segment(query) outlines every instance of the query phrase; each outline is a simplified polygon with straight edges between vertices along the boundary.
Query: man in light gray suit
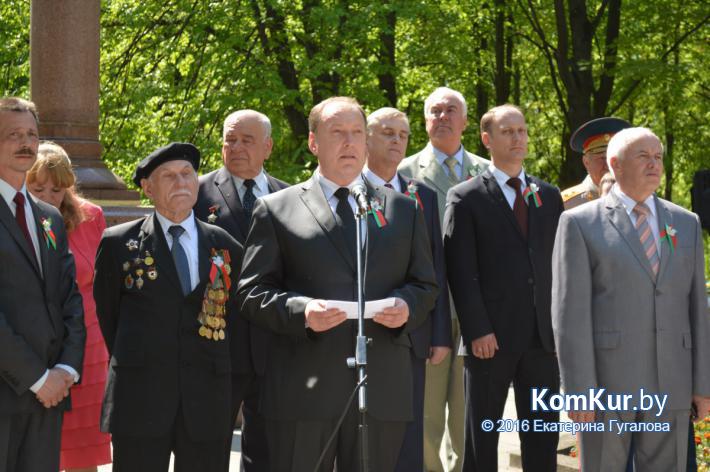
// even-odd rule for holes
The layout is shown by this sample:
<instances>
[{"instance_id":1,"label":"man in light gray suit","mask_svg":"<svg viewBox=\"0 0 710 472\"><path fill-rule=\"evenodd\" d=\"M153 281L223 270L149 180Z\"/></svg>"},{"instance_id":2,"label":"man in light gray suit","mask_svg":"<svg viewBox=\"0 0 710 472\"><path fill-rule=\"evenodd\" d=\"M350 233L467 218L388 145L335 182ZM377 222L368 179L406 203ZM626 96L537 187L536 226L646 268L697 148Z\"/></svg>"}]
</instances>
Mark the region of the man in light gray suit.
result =
<instances>
[{"instance_id":1,"label":"man in light gray suit","mask_svg":"<svg viewBox=\"0 0 710 472\"><path fill-rule=\"evenodd\" d=\"M430 140L426 147L418 153L403 160L399 167L399 173L406 179L417 179L436 191L440 222L442 226L447 192L452 186L481 174L489 167L489 161L466 151L461 142L463 132L468 124L466 101L461 93L446 87L441 87L434 90L424 102L424 113L427 132ZM443 346L434 346L426 370L424 420L424 456L425 470L430 472L461 471L464 446L463 360L461 356L451 355L450 348ZM458 322L451 302L452 334L454 348L461 347L459 354L464 354ZM438 455L447 425L452 448L447 448L448 465L444 468ZM448 422L445 414L448 405Z\"/></svg>"},{"instance_id":2,"label":"man in light gray suit","mask_svg":"<svg viewBox=\"0 0 710 472\"><path fill-rule=\"evenodd\" d=\"M609 143L607 154L608 165L618 182L607 196L565 212L560 219L553 256L552 318L564 390L567 394L588 393L590 389L604 388L608 392L631 394L631 402L625 411L572 411L569 416L576 422L603 422L604 432L582 432L581 437L581 458L583 471L624 470L633 437L636 470L651 471L685 470L687 450L687 424L692 402L701 419L710 412L710 324L705 293L703 243L698 216L655 196L663 171L663 148L659 139L647 128L629 128L616 134ZM612 419L629 426L633 423L668 423L670 432L619 432L610 429ZM638 405L641 387L648 394L668 394L664 407L644 412Z\"/></svg>"}]
</instances>

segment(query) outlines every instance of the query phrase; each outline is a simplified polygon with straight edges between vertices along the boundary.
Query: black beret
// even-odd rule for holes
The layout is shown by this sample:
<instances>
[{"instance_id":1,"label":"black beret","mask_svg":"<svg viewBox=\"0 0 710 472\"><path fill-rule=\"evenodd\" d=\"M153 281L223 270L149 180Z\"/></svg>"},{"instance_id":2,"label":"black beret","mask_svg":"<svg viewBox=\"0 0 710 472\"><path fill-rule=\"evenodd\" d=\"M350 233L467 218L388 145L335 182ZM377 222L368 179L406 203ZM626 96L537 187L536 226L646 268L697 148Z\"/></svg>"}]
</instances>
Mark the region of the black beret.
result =
<instances>
[{"instance_id":1,"label":"black beret","mask_svg":"<svg viewBox=\"0 0 710 472\"><path fill-rule=\"evenodd\" d=\"M574 150L581 153L586 151L590 144L595 145L592 147L605 147L612 136L619 131L626 128L629 128L633 125L622 119L611 117L604 117L588 121L580 126L572 135L570 139L570 147ZM599 140L593 139L598 137Z\"/></svg>"},{"instance_id":2,"label":"black beret","mask_svg":"<svg viewBox=\"0 0 710 472\"><path fill-rule=\"evenodd\" d=\"M176 160L185 160L190 162L196 171L199 169L200 161L200 152L193 144L189 143L173 142L154 151L140 162L137 166L132 177L133 182L140 188L141 179L148 178L153 171L160 165L166 162Z\"/></svg>"}]
</instances>

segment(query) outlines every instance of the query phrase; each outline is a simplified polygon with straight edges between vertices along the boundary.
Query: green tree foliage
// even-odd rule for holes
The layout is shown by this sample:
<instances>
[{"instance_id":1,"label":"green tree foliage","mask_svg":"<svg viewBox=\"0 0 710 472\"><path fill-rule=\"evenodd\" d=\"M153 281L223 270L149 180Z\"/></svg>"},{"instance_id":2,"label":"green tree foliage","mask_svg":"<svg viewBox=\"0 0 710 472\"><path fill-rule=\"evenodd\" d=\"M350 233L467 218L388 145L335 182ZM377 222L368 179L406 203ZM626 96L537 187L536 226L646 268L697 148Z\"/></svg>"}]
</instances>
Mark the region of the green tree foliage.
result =
<instances>
[{"instance_id":1,"label":"green tree foliage","mask_svg":"<svg viewBox=\"0 0 710 472\"><path fill-rule=\"evenodd\" d=\"M709 14L703 0L651 0L643 2L621 2L617 0L471 0L464 2L413 2L405 0L167 0L161 1L103 0L101 22L101 138L106 163L125 180L136 162L158 146L174 139L195 142L205 157L204 172L220 165L221 122L230 111L246 107L263 111L272 119L275 143L273 156L266 164L271 173L291 181L303 180L316 165L307 148L307 113L316 102L335 94L356 96L368 112L383 106L396 106L409 114L412 130L410 153L427 143L422 110L424 98L437 86L446 85L461 91L468 98L470 123L463 140L468 149L481 152L477 122L484 111L494 105L513 101L526 111L531 137L527 169L563 187L582 177L580 159L566 145L571 131L582 121L604 114L619 116L652 128L663 140L667 147L665 195L687 206L693 171L710 165L704 144L710 137L710 78L707 56ZM1 5L0 93L28 95L29 0L5 0Z\"/></svg>"}]
</instances>

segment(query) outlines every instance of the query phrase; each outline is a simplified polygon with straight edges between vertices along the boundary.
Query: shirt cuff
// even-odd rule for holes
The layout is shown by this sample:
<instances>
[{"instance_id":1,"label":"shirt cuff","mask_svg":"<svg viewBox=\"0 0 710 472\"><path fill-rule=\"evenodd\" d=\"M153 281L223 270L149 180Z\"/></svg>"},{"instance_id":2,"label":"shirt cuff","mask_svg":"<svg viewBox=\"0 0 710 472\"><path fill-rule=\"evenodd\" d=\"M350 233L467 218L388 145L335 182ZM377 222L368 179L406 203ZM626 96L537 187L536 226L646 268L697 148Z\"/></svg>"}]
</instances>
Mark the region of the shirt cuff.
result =
<instances>
[{"instance_id":1,"label":"shirt cuff","mask_svg":"<svg viewBox=\"0 0 710 472\"><path fill-rule=\"evenodd\" d=\"M44 374L40 377L38 381L36 382L31 386L30 385L30 390L34 393L36 393L41 389L45 382L48 376L49 371L47 369Z\"/></svg>"},{"instance_id":2,"label":"shirt cuff","mask_svg":"<svg viewBox=\"0 0 710 472\"><path fill-rule=\"evenodd\" d=\"M78 373L75 369L68 365L62 364L56 364L55 367L60 368L68 372L73 377L74 381L74 383L78 382L79 378L79 374Z\"/></svg>"}]
</instances>

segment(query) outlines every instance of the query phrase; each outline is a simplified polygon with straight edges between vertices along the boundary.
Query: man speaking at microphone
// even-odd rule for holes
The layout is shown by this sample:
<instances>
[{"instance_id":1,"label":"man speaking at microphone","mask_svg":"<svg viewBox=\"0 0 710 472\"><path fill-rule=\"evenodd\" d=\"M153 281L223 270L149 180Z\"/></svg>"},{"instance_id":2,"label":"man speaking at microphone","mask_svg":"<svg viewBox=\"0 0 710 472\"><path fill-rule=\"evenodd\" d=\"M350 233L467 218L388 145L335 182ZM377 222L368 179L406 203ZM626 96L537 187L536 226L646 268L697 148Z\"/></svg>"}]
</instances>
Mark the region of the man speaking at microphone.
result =
<instances>
[{"instance_id":1,"label":"man speaking at microphone","mask_svg":"<svg viewBox=\"0 0 710 472\"><path fill-rule=\"evenodd\" d=\"M355 99L335 96L316 105L309 114L309 148L320 164L309 181L259 199L254 209L237 297L250 321L275 333L268 355L269 363L261 396L272 471L313 471L323 450L325 454L318 471L332 471L337 460L338 472L360 471L358 432L359 417L356 399L347 404L356 383L356 371L347 367L346 359L353 356L358 323L338 308L329 308L329 301L357 301L356 244L356 201L351 190L364 187L366 194L360 199L368 209L362 229L365 300L395 299L393 304L365 322L365 335L373 341L368 345L367 412L370 470L393 471L407 422L412 419L411 369L409 333L423 322L433 306L438 291L423 217L410 198L385 188L375 188L363 181L361 174L366 154L366 124L364 112ZM326 447L332 433L335 439ZM345 410L342 422L337 421Z\"/></svg>"}]
</instances>

